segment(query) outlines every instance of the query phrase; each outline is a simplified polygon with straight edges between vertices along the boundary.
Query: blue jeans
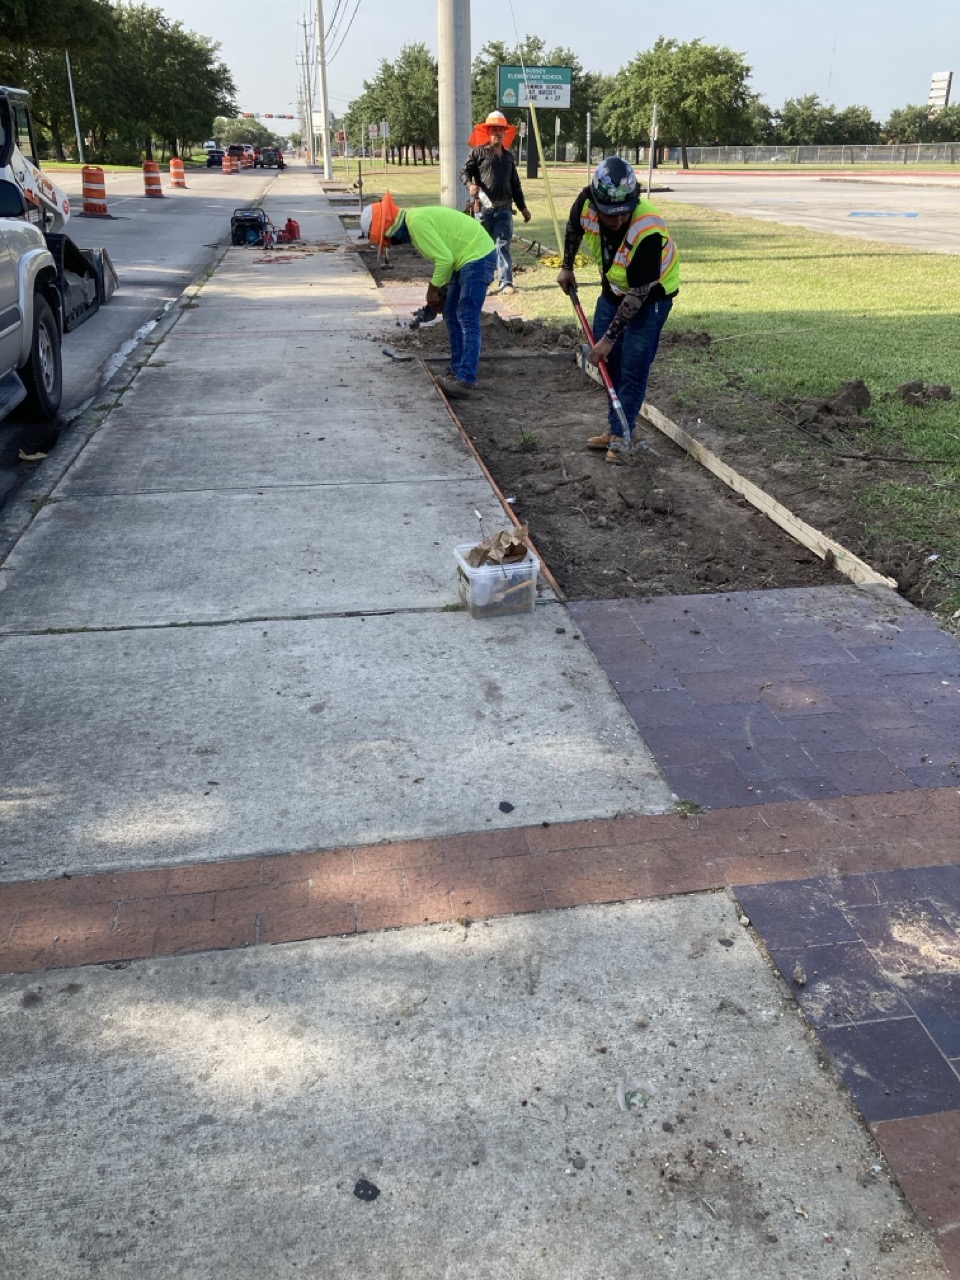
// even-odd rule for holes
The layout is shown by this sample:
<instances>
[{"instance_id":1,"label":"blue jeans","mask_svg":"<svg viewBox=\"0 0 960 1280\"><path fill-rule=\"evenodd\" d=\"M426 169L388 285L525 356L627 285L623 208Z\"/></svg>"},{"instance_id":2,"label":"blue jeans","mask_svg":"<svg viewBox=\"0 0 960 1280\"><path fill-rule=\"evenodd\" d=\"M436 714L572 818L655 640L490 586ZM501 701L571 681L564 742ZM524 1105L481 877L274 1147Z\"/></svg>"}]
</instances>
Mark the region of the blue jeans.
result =
<instances>
[{"instance_id":1,"label":"blue jeans","mask_svg":"<svg viewBox=\"0 0 960 1280\"><path fill-rule=\"evenodd\" d=\"M511 206L502 208L485 209L480 219L481 224L495 242L498 281L501 288L513 284L513 272L511 254L511 245L514 227L514 219Z\"/></svg>"},{"instance_id":2,"label":"blue jeans","mask_svg":"<svg viewBox=\"0 0 960 1280\"><path fill-rule=\"evenodd\" d=\"M616 342L606 362L611 379L619 397L629 426L633 430L645 397L650 369L657 353L661 331L672 307L672 299L667 299L644 305ZM600 341L618 308L601 294L596 306L593 325L595 340ZM608 418L611 434L622 438L622 428L611 406Z\"/></svg>"},{"instance_id":3,"label":"blue jeans","mask_svg":"<svg viewBox=\"0 0 960 1280\"><path fill-rule=\"evenodd\" d=\"M451 367L457 380L470 385L476 382L481 346L481 326L480 317L487 291L496 271L496 252L492 250L485 257L468 263L453 275L448 283L443 313L449 337L451 353Z\"/></svg>"}]
</instances>

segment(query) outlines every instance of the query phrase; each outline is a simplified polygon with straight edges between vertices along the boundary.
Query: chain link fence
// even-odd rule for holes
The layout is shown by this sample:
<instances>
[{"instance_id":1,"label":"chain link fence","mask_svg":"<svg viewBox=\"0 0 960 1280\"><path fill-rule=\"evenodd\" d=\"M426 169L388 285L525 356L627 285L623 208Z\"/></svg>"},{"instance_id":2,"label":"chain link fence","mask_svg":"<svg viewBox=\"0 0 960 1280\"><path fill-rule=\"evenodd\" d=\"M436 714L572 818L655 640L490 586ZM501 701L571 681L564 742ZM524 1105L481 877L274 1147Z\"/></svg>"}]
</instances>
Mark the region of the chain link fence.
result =
<instances>
[{"instance_id":1,"label":"chain link fence","mask_svg":"<svg viewBox=\"0 0 960 1280\"><path fill-rule=\"evenodd\" d=\"M771 164L820 164L839 165L874 164L889 165L944 164L956 165L960 159L960 142L895 145L842 145L791 146L688 147L687 156L690 167ZM615 154L633 165L647 164L648 148L624 148L609 152L595 146L591 150L590 165L596 165L606 156ZM565 156L566 162L582 161L585 154L584 147L568 142ZM664 147L663 162L671 164L682 162L680 147Z\"/></svg>"},{"instance_id":2,"label":"chain link fence","mask_svg":"<svg viewBox=\"0 0 960 1280\"><path fill-rule=\"evenodd\" d=\"M688 147L687 156L690 167L699 166L766 163L821 164L870 164L903 165L941 163L956 164L960 153L960 143L914 143L903 145L828 145L781 147L767 146L723 147ZM671 156L679 157L679 149L671 148Z\"/></svg>"}]
</instances>

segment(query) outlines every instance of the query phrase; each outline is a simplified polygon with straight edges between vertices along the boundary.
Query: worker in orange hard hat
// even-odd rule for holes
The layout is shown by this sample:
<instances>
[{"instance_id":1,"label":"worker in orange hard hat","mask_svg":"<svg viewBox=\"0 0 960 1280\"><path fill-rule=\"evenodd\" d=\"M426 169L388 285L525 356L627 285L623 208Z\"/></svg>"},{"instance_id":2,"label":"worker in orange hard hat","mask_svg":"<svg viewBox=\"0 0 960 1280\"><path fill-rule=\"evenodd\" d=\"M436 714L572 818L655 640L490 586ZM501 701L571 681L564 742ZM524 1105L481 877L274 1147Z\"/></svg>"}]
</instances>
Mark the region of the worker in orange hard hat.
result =
<instances>
[{"instance_id":1,"label":"worker in orange hard hat","mask_svg":"<svg viewBox=\"0 0 960 1280\"><path fill-rule=\"evenodd\" d=\"M472 150L463 167L461 178L479 209L475 215L496 244L498 281L495 292L511 295L514 291L511 245L514 227L512 207L515 203L526 223L530 221L531 215L526 205L511 147L517 132L501 111L493 111L474 128L469 140Z\"/></svg>"},{"instance_id":2,"label":"worker in orange hard hat","mask_svg":"<svg viewBox=\"0 0 960 1280\"><path fill-rule=\"evenodd\" d=\"M450 374L436 378L449 399L465 399L472 393L476 384L482 341L480 317L488 287L494 278L496 263L494 244L479 222L456 209L429 206L400 210L389 193L381 201L365 206L360 217L360 232L377 246L411 243L418 252L433 263L434 269L426 292L427 313L432 318L442 310L450 342Z\"/></svg>"}]
</instances>

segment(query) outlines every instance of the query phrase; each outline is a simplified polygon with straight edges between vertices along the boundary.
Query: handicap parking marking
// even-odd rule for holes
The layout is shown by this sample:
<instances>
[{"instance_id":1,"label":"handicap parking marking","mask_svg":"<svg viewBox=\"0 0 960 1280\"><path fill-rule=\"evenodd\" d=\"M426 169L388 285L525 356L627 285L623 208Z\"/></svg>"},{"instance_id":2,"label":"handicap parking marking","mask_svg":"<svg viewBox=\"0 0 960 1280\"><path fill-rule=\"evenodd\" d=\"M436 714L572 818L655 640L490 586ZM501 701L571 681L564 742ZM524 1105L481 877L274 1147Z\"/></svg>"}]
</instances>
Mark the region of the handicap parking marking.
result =
<instances>
[{"instance_id":1,"label":"handicap parking marking","mask_svg":"<svg viewBox=\"0 0 960 1280\"><path fill-rule=\"evenodd\" d=\"M855 210L849 212L848 217L893 217L916 218L920 216L918 212L912 211L908 212L890 211Z\"/></svg>"}]
</instances>

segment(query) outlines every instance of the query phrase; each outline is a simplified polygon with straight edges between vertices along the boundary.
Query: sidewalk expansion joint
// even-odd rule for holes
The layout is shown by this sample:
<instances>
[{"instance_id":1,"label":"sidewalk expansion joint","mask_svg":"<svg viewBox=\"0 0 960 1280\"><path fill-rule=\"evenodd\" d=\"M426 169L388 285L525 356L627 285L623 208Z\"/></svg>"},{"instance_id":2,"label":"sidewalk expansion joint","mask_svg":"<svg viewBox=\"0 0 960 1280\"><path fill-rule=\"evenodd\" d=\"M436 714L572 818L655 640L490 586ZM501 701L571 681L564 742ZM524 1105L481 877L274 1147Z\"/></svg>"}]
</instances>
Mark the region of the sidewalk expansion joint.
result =
<instances>
[{"instance_id":1,"label":"sidewalk expansion joint","mask_svg":"<svg viewBox=\"0 0 960 1280\"><path fill-rule=\"evenodd\" d=\"M0 640L15 638L34 638L57 635L103 634L227 627L268 623L306 622L356 618L459 613L466 612L466 607L458 602L449 602L445 604L401 607L390 609L361 609L266 615L251 615L234 618L188 621L177 621L137 624L65 627L53 627L38 629L11 630L0 632ZM549 598L536 601L536 608L550 607L561 603Z\"/></svg>"},{"instance_id":2,"label":"sidewalk expansion joint","mask_svg":"<svg viewBox=\"0 0 960 1280\"><path fill-rule=\"evenodd\" d=\"M336 489L351 487L391 487L407 485L466 484L475 483L475 477L462 475L458 476L429 476L425 479L412 477L395 479L341 480L273 484L265 483L254 486L211 486L197 487L179 486L167 489L152 488L115 491L89 492L78 491L70 492L55 500L61 502L99 501L106 499L121 499L148 496L176 496L188 494L196 495L229 493L258 495L268 491L272 493L301 490Z\"/></svg>"}]
</instances>

